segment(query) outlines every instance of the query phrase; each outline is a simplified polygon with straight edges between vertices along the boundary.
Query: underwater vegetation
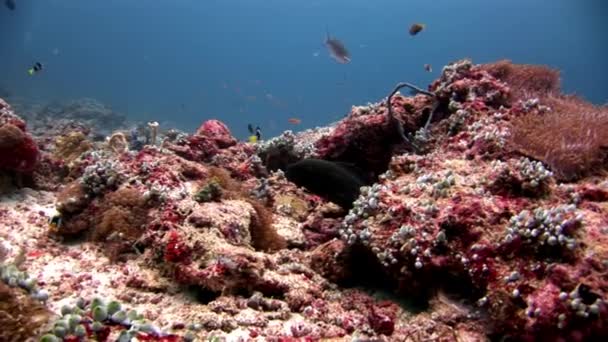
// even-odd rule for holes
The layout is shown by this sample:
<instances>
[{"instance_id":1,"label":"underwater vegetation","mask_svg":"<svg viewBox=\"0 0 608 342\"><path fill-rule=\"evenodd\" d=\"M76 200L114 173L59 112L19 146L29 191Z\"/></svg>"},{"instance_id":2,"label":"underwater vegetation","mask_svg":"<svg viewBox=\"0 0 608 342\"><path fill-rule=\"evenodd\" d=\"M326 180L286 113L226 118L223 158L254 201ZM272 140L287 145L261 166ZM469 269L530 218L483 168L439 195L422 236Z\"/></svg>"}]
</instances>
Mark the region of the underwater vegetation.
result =
<instances>
[{"instance_id":1,"label":"underwater vegetation","mask_svg":"<svg viewBox=\"0 0 608 342\"><path fill-rule=\"evenodd\" d=\"M4 186L11 189L0 210L1 279L0 338L16 340L30 337L46 341L127 341L132 340L163 341L283 341L360 340L391 341L454 340L579 341L608 338L608 185L606 166L608 109L560 92L559 72L542 66L514 64L508 61L477 65L465 59L444 66L440 75L427 89L408 83L387 86L387 97L375 103L353 107L346 116L333 125L251 142L238 141L227 126L218 120L205 121L192 135L152 123L135 130L116 126L100 140L87 124L68 125L72 115L58 107L55 125L46 130L29 130L6 102L0 102L0 149L23 150L24 154L3 154L0 163ZM81 127L66 135L66 127Z\"/></svg>"}]
</instances>

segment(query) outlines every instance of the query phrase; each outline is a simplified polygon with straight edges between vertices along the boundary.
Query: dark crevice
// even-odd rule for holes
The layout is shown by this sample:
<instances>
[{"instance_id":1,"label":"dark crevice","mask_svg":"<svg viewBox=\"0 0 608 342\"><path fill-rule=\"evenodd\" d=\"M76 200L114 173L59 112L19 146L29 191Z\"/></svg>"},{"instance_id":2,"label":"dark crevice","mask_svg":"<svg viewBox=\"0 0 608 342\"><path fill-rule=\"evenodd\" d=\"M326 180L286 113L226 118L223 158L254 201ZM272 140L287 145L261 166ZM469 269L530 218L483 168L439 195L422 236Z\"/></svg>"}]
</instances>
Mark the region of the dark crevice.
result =
<instances>
[{"instance_id":1,"label":"dark crevice","mask_svg":"<svg viewBox=\"0 0 608 342\"><path fill-rule=\"evenodd\" d=\"M422 312L428 308L428 298L412 296L400 291L398 282L386 272L373 253L363 246L356 245L351 247L347 263L349 270L349 277L339 282L338 285L345 288L357 289L367 293L378 300L389 300L401 306L404 310L415 313Z\"/></svg>"},{"instance_id":2,"label":"dark crevice","mask_svg":"<svg viewBox=\"0 0 608 342\"><path fill-rule=\"evenodd\" d=\"M191 285L186 287L186 294L190 297L195 301L202 304L208 304L221 296L221 292L217 291L212 291L195 285Z\"/></svg>"}]
</instances>

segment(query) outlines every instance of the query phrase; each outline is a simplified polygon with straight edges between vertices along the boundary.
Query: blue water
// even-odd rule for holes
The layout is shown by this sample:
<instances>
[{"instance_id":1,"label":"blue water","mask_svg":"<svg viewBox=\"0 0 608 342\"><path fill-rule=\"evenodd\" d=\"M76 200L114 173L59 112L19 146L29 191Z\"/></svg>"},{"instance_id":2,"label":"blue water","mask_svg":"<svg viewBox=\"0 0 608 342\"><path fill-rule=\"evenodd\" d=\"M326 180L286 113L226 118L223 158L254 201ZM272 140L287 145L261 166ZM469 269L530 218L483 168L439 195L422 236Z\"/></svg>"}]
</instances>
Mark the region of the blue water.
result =
<instances>
[{"instance_id":1,"label":"blue water","mask_svg":"<svg viewBox=\"0 0 608 342\"><path fill-rule=\"evenodd\" d=\"M247 123L259 124L266 136L275 135L288 128L303 129L336 121L349 111L350 106L379 100L399 81L409 81L425 87L435 78L445 63L470 56L476 64L506 58L521 63L546 64L561 70L564 91L578 94L595 103L606 103L608 94L608 3L602 0L212 0L17 0L16 12L0 6L0 86L24 98L39 102L86 97L95 98L136 120L170 121L179 128L192 131L205 119L218 118L226 122L237 136L245 138ZM343 41L351 52L352 62L343 66L330 58L323 44L326 24L333 36ZM415 22L426 23L427 29L413 38L407 34L408 26ZM45 71L32 77L25 72L36 60L45 64ZM294 127L286 121L291 117L301 118L302 124ZM433 64L431 75L423 70L424 63Z\"/></svg>"}]
</instances>

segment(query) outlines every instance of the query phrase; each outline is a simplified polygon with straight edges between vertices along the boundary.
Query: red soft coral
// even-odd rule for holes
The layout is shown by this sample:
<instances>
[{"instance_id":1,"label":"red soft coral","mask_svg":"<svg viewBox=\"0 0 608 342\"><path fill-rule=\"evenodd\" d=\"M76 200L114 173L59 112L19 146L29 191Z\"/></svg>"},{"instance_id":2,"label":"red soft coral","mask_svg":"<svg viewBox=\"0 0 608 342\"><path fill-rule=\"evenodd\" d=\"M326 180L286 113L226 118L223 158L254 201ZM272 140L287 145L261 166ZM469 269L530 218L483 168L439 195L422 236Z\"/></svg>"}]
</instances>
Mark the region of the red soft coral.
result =
<instances>
[{"instance_id":1,"label":"red soft coral","mask_svg":"<svg viewBox=\"0 0 608 342\"><path fill-rule=\"evenodd\" d=\"M523 64L514 64L510 61L506 60L502 60L497 62L480 66L491 75L509 85L511 90L511 97L513 100L534 97L543 97L552 94L559 94L560 90L560 76L559 71L544 66Z\"/></svg>"},{"instance_id":2,"label":"red soft coral","mask_svg":"<svg viewBox=\"0 0 608 342\"><path fill-rule=\"evenodd\" d=\"M32 138L23 131L20 127L11 123L7 123L0 126L0 169L11 170L22 172L29 172L33 170L38 159L39 153L38 147Z\"/></svg>"}]
</instances>

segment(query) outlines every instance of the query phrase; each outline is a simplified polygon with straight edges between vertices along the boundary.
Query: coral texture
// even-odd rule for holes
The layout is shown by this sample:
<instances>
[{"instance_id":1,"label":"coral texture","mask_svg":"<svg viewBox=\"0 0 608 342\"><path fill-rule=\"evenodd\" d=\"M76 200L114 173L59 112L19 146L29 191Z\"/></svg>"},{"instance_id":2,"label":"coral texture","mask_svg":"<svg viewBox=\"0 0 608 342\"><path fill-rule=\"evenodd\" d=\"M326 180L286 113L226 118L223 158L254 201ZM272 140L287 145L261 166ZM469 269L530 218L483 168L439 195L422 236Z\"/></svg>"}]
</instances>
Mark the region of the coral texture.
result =
<instances>
[{"instance_id":1,"label":"coral texture","mask_svg":"<svg viewBox=\"0 0 608 342\"><path fill-rule=\"evenodd\" d=\"M0 330L0 340L5 341L25 341L33 337L40 336L48 324L53 315L45 306L30 298L18 288L12 288L1 282L0 283L0 325L3 327Z\"/></svg>"},{"instance_id":2,"label":"coral texture","mask_svg":"<svg viewBox=\"0 0 608 342\"><path fill-rule=\"evenodd\" d=\"M511 140L515 149L524 154L546 163L562 180L571 180L588 174L604 171L608 162L608 107L597 107L574 97L563 97L552 96L540 102L532 103L522 106L525 113L514 119Z\"/></svg>"},{"instance_id":3,"label":"coral texture","mask_svg":"<svg viewBox=\"0 0 608 342\"><path fill-rule=\"evenodd\" d=\"M506 60L495 62L481 67L494 77L508 84L511 90L512 100L517 100L526 99L531 97L544 97L550 95L556 95L560 93L560 75L558 70L552 69L546 66L521 64L514 64L510 61Z\"/></svg>"},{"instance_id":4,"label":"coral texture","mask_svg":"<svg viewBox=\"0 0 608 342\"><path fill-rule=\"evenodd\" d=\"M30 172L34 169L39 157L39 152L37 144L29 134L27 134L25 122L15 115L8 104L0 99L0 170L10 170L20 172Z\"/></svg>"},{"instance_id":5,"label":"coral texture","mask_svg":"<svg viewBox=\"0 0 608 342\"><path fill-rule=\"evenodd\" d=\"M210 119L192 134L168 130L159 145L132 137L111 152L103 141L92 141L88 152L66 149L58 137L39 136L46 172L66 181L59 189L24 188L2 195L0 213L1 294L15 309L47 308L56 315L44 317L30 337L44 333L43 341L115 340L174 341L488 341L576 341L608 339L608 181L603 171L606 165L606 109L559 93L558 74L548 68L502 62L477 66L467 59L445 65L440 76L426 90L414 89L417 95L395 94L374 104L353 107L343 119L332 125L296 133L290 131L256 144L237 141L223 123ZM288 164L313 158L340 163L369 175L371 185L360 188L349 212L320 192L312 193L290 182L283 171ZM14 144L27 136L24 124L1 101L3 144ZM31 326L26 316L0 317L18 339L27 335L15 325ZM68 170L51 166L50 150L73 160Z\"/></svg>"}]
</instances>

